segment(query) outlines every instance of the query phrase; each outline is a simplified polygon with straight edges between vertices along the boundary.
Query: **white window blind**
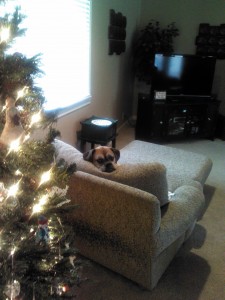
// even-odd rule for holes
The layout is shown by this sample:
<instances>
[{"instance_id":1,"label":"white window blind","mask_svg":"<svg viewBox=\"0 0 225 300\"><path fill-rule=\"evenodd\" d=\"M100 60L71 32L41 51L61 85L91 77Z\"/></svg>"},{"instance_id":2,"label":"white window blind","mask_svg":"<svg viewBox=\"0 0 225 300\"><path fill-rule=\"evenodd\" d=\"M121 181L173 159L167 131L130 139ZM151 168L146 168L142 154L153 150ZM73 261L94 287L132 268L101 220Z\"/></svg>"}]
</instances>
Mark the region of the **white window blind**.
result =
<instances>
[{"instance_id":1,"label":"white window blind","mask_svg":"<svg viewBox=\"0 0 225 300\"><path fill-rule=\"evenodd\" d=\"M10 52L20 52L29 57L36 55L38 53L42 53L41 64L41 69L44 71L45 75L37 81L37 85L43 89L46 100L45 109L49 110L61 108L63 113L68 109L73 109L90 102L90 21L91 9L90 0L19 0L13 1L14 5L21 6L21 12L27 16L22 25L23 28L28 28L24 37L19 37Z\"/></svg>"}]
</instances>

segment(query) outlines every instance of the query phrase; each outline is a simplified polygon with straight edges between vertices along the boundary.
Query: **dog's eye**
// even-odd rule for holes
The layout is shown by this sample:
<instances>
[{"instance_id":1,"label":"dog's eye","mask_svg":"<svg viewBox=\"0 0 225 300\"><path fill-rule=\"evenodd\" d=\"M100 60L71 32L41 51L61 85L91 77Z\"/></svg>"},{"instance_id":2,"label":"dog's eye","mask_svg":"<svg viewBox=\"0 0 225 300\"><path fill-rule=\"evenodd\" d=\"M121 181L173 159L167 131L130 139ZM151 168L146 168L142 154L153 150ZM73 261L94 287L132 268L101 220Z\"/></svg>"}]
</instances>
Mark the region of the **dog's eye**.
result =
<instances>
[{"instance_id":1,"label":"dog's eye","mask_svg":"<svg viewBox=\"0 0 225 300\"><path fill-rule=\"evenodd\" d=\"M109 154L107 158L109 159L107 160L113 161L114 159L114 157L110 155Z\"/></svg>"},{"instance_id":2,"label":"dog's eye","mask_svg":"<svg viewBox=\"0 0 225 300\"><path fill-rule=\"evenodd\" d=\"M103 164L104 163L104 159L103 158L99 158L98 160L97 158L97 162L100 164Z\"/></svg>"}]
</instances>

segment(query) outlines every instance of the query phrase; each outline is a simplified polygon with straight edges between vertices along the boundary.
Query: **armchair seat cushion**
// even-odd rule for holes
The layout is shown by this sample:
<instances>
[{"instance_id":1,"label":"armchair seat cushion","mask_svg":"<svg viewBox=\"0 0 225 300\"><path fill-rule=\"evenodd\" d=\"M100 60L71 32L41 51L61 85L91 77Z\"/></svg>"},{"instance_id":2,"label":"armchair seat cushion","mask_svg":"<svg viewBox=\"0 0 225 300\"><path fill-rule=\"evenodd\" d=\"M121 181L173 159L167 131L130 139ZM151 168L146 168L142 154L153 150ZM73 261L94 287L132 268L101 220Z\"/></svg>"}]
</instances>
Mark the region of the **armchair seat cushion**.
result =
<instances>
[{"instance_id":1,"label":"armchair seat cushion","mask_svg":"<svg viewBox=\"0 0 225 300\"><path fill-rule=\"evenodd\" d=\"M212 161L204 155L167 146L135 140L130 143L121 150L121 163L126 163L130 161L137 162L141 163L152 162L156 161L166 166L167 170L167 177L172 189L178 187L176 180L176 175L178 179L181 175L183 179L191 179L200 182L203 186L212 168ZM174 180L173 183L170 179Z\"/></svg>"}]
</instances>

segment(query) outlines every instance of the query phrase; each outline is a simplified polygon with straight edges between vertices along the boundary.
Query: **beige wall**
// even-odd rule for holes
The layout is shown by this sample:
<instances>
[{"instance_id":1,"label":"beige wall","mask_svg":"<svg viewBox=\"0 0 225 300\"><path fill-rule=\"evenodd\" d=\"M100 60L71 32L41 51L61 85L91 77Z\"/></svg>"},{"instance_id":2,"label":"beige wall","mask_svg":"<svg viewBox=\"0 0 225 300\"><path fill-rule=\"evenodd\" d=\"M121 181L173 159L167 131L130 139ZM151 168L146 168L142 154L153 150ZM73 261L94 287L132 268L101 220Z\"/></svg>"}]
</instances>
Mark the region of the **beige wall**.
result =
<instances>
[{"instance_id":1,"label":"beige wall","mask_svg":"<svg viewBox=\"0 0 225 300\"><path fill-rule=\"evenodd\" d=\"M131 68L131 42L136 29L144 26L152 19L158 20L163 26L175 21L180 31L180 35L175 41L175 52L195 54L195 46L194 42L198 31L198 27L199 23L207 22L213 25L218 25L224 22L224 12L225 4L224 0L141 0L92 0L93 5L92 18L92 100L91 104L63 117L58 120L57 126L61 132L63 140L73 145L76 143L76 133L80 128L80 121L93 115L116 118L122 124L122 114L135 115L137 107L137 91L141 88L139 84L134 85ZM127 35L126 42L127 48L126 52L120 55L108 56L108 38L109 10L111 9L120 12L127 17ZM217 64L213 90L221 101L220 112L225 115L225 60L218 60ZM147 91L149 87L143 87Z\"/></svg>"},{"instance_id":2,"label":"beige wall","mask_svg":"<svg viewBox=\"0 0 225 300\"><path fill-rule=\"evenodd\" d=\"M180 31L180 36L175 39L175 52L191 54L195 54L195 39L198 32L199 24L202 23L208 23L211 25L219 25L225 22L225 0L158 0L142 0L140 28L144 26L151 20L158 20L164 26L175 21ZM213 88L213 92L217 94L219 100L221 100L220 112L225 116L225 60L217 60L214 82Z\"/></svg>"},{"instance_id":3,"label":"beige wall","mask_svg":"<svg viewBox=\"0 0 225 300\"><path fill-rule=\"evenodd\" d=\"M73 145L76 143L76 133L80 128L80 121L94 115L114 118L119 120L120 125L122 122L122 113L128 114L131 106L133 94L133 81L131 73L131 63L130 46L137 24L137 20L139 16L140 0L92 0L92 75L92 100L91 104L84 107L59 119L56 126L60 130L63 140ZM120 12L127 17L127 24L126 31L127 35L126 39L127 51L120 55L108 55L108 36L109 14L109 9L113 9L117 12Z\"/></svg>"},{"instance_id":4,"label":"beige wall","mask_svg":"<svg viewBox=\"0 0 225 300\"><path fill-rule=\"evenodd\" d=\"M140 25L144 26L146 24L152 19L159 20L162 25L166 25L175 21L180 31L180 36L176 38L175 49L177 51L185 53L195 53L195 38L197 34L199 25L201 23L209 23L212 25L219 25L225 22L224 16L225 16L225 0L170 0L142 0L141 23Z\"/></svg>"}]
</instances>

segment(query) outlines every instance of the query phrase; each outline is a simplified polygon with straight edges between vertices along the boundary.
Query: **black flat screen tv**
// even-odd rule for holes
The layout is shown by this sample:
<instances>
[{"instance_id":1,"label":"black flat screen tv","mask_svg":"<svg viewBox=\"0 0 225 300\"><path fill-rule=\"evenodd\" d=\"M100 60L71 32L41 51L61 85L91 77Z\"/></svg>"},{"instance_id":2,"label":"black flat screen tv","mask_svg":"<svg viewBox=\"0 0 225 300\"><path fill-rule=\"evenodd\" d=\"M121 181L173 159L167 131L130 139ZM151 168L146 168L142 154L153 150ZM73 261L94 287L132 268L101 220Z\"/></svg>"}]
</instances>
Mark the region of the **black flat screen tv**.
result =
<instances>
[{"instance_id":1,"label":"black flat screen tv","mask_svg":"<svg viewBox=\"0 0 225 300\"><path fill-rule=\"evenodd\" d=\"M153 94L156 91L166 91L167 96L178 96L180 97L185 96L190 98L193 97L210 97L211 95L214 76L216 60L216 58L212 56L204 56L190 55L176 54L170 55L156 54L154 61L154 71L152 80L151 91Z\"/></svg>"}]
</instances>

